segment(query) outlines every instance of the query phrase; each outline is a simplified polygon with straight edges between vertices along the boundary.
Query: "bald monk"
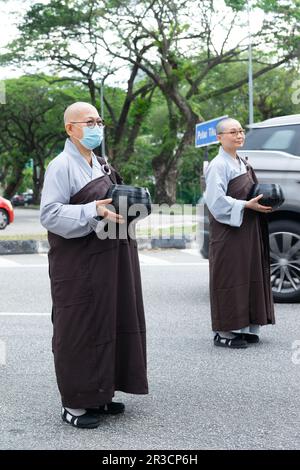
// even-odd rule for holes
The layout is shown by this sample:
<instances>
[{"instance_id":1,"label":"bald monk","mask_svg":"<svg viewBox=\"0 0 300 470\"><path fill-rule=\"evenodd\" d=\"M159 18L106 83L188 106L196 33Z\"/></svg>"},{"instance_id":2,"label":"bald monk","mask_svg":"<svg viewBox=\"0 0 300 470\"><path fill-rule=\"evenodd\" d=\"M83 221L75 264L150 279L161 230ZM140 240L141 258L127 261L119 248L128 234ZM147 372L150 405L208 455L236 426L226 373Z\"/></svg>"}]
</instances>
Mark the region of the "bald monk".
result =
<instances>
[{"instance_id":1,"label":"bald monk","mask_svg":"<svg viewBox=\"0 0 300 470\"><path fill-rule=\"evenodd\" d=\"M245 138L244 131L238 120L227 118L220 121L216 127L217 137L220 143L219 153L210 163L205 174L206 184L205 199L209 212L209 252L210 292L212 327L214 334L214 346L244 349L250 344L259 342L260 326L274 324L275 320L270 278L269 240L266 214L271 212L273 208L259 204L262 194L252 199L246 200L250 190L257 179L252 167L238 155L238 149L243 146Z\"/></svg>"},{"instance_id":2,"label":"bald monk","mask_svg":"<svg viewBox=\"0 0 300 470\"><path fill-rule=\"evenodd\" d=\"M65 130L68 135L63 152L51 161L47 169L42 194L40 217L42 225L48 230L49 250L49 274L51 283L53 336L52 341L56 376L62 402L62 420L77 428L93 428L98 427L104 414L116 414L124 411L124 403L111 401L116 390L134 394L148 394L146 367L146 334L140 274L136 240L129 238L124 239L97 237L100 216L102 222L118 225L124 223L123 217L106 207L112 200L104 198L112 183L123 184L120 175L101 158L94 155L93 150L101 144L104 128L103 122L95 107L83 102L77 102L67 108L64 115Z\"/></svg>"}]
</instances>

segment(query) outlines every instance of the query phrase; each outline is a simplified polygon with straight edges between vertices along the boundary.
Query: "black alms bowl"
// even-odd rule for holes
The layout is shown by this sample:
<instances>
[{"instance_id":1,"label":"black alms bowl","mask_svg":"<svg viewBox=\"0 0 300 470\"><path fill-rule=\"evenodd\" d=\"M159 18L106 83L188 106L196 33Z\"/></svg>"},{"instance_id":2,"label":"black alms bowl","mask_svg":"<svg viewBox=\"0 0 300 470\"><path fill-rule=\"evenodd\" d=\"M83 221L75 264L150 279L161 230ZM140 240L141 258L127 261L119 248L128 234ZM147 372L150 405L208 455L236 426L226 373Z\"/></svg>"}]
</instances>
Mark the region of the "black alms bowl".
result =
<instances>
[{"instance_id":1,"label":"black alms bowl","mask_svg":"<svg viewBox=\"0 0 300 470\"><path fill-rule=\"evenodd\" d=\"M247 200L249 200L263 193L263 197L259 200L259 204L272 207L274 209L276 209L282 205L284 201L284 198L282 190L279 184L260 183L254 184L250 191L248 195Z\"/></svg>"}]
</instances>

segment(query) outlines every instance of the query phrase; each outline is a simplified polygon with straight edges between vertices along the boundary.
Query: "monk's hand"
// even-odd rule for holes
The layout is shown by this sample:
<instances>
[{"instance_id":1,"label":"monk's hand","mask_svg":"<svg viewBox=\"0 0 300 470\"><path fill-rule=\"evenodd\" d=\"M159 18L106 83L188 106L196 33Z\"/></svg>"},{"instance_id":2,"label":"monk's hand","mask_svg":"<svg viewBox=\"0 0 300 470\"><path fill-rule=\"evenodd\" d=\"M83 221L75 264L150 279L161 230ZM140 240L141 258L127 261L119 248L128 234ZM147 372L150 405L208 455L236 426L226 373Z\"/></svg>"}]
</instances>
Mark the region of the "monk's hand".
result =
<instances>
[{"instance_id":1,"label":"monk's hand","mask_svg":"<svg viewBox=\"0 0 300 470\"><path fill-rule=\"evenodd\" d=\"M119 215L105 207L107 204L111 204L112 200L111 197L110 199L98 200L96 202L96 208L98 216L102 217L105 219L107 219L116 223L120 223L120 224L124 223L124 219L123 216Z\"/></svg>"},{"instance_id":2,"label":"monk's hand","mask_svg":"<svg viewBox=\"0 0 300 470\"><path fill-rule=\"evenodd\" d=\"M260 195L246 202L245 207L246 208L254 210L259 212L268 213L272 211L273 210L272 207L268 206L264 206L258 203L258 202L263 196L263 194L260 194Z\"/></svg>"}]
</instances>

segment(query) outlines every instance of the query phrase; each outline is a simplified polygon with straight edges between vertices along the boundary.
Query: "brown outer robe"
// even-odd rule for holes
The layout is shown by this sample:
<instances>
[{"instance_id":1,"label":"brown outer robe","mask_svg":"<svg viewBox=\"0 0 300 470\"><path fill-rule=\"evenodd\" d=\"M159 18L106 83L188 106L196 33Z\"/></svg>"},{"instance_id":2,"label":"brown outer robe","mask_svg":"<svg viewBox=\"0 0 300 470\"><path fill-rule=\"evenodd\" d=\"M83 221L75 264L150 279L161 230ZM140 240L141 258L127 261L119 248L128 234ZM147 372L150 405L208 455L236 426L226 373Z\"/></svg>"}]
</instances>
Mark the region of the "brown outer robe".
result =
<instances>
[{"instance_id":1,"label":"brown outer robe","mask_svg":"<svg viewBox=\"0 0 300 470\"><path fill-rule=\"evenodd\" d=\"M62 399L63 406L74 408L91 408L111 402L116 390L134 394L148 394L146 366L146 333L139 263L136 239L110 239L100 240L94 231L86 236L69 240L48 231L49 249L49 272L53 305L52 311L53 331L52 347L58 386ZM111 178L107 175L91 181L70 199L70 204L83 204L96 200L105 198L106 193L112 182L122 183L120 176L112 169Z\"/></svg>"},{"instance_id":2,"label":"brown outer robe","mask_svg":"<svg viewBox=\"0 0 300 470\"><path fill-rule=\"evenodd\" d=\"M243 328L251 324L263 325L275 323L274 310L270 280L270 264L268 226L265 214L246 209L244 212L243 221L240 227L234 227L220 223L209 213L209 257L210 279L210 294L212 325L213 331L229 331ZM257 179L253 169L245 162L248 172L231 180L228 186L227 195L240 200L246 200L253 183L257 183Z\"/></svg>"}]
</instances>

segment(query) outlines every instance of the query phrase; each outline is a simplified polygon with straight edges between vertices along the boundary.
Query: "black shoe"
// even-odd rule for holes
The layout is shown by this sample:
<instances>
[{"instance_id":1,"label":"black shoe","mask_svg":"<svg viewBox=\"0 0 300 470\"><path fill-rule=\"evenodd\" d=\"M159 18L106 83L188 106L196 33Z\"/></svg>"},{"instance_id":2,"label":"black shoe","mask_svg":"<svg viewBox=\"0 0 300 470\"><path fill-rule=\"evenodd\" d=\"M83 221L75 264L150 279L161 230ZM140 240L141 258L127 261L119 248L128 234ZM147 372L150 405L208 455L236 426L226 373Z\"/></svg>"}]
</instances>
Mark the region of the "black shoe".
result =
<instances>
[{"instance_id":1,"label":"black shoe","mask_svg":"<svg viewBox=\"0 0 300 470\"><path fill-rule=\"evenodd\" d=\"M125 411L125 406L123 403L119 402L112 402L94 409L88 408L87 411L96 416L99 415L107 414L114 415L122 413Z\"/></svg>"},{"instance_id":2,"label":"black shoe","mask_svg":"<svg viewBox=\"0 0 300 470\"><path fill-rule=\"evenodd\" d=\"M259 336L254 334L243 333L242 336L242 337L248 344L252 344L260 342L259 341Z\"/></svg>"},{"instance_id":3,"label":"black shoe","mask_svg":"<svg viewBox=\"0 0 300 470\"><path fill-rule=\"evenodd\" d=\"M214 338L214 345L217 346L230 348L241 349L247 348L247 341L237 336L231 339L222 337L217 333L216 334Z\"/></svg>"},{"instance_id":4,"label":"black shoe","mask_svg":"<svg viewBox=\"0 0 300 470\"><path fill-rule=\"evenodd\" d=\"M88 411L84 414L80 416L77 416L73 415L67 410L63 407L62 408L62 413L61 411L62 420L67 423L75 427L82 428L86 428L90 429L92 428L96 428L100 425L101 421L101 419Z\"/></svg>"}]
</instances>

